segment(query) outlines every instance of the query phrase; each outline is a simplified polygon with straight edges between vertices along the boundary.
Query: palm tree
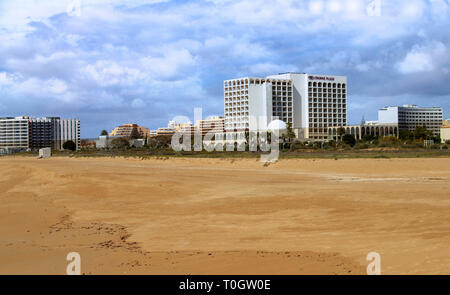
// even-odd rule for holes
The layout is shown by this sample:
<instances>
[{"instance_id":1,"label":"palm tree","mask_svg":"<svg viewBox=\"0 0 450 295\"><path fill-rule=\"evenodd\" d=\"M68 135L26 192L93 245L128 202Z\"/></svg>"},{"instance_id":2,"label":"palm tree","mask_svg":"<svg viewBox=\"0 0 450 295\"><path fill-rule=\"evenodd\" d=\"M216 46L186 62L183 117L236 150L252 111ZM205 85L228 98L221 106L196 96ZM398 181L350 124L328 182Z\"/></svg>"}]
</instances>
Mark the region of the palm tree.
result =
<instances>
[{"instance_id":1,"label":"palm tree","mask_svg":"<svg viewBox=\"0 0 450 295\"><path fill-rule=\"evenodd\" d=\"M288 122L286 125L287 132L286 136L287 136L289 142L292 142L290 141L296 137L296 136L293 130L292 129L292 123Z\"/></svg>"},{"instance_id":2,"label":"palm tree","mask_svg":"<svg viewBox=\"0 0 450 295\"><path fill-rule=\"evenodd\" d=\"M339 141L343 140L342 139L342 136L345 135L346 131L344 127L339 127L337 131L337 133L339 137Z\"/></svg>"}]
</instances>

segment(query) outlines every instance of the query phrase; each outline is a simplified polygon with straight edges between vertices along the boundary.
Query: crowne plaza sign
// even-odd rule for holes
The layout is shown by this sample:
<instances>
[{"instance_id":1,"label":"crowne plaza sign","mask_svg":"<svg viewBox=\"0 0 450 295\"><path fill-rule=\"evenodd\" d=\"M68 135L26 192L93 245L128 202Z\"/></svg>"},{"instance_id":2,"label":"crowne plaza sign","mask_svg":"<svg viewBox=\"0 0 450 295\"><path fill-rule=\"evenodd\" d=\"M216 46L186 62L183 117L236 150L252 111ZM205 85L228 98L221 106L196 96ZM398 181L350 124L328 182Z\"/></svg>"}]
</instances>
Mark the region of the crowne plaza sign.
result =
<instances>
[{"instance_id":1,"label":"crowne plaza sign","mask_svg":"<svg viewBox=\"0 0 450 295\"><path fill-rule=\"evenodd\" d=\"M309 76L309 78L308 76L309 80L321 80L330 81L334 81L335 79L334 77L330 77L314 76Z\"/></svg>"}]
</instances>

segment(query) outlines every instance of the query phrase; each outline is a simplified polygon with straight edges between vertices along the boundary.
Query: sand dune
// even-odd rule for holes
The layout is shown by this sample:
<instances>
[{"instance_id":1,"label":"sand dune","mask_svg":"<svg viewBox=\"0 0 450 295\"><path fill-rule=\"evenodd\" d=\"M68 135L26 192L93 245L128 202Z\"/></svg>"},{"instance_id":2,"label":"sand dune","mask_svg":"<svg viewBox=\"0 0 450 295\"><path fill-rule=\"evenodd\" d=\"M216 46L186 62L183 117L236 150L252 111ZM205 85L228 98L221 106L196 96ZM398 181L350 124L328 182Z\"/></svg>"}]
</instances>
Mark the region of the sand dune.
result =
<instances>
[{"instance_id":1,"label":"sand dune","mask_svg":"<svg viewBox=\"0 0 450 295\"><path fill-rule=\"evenodd\" d=\"M78 251L82 258L82 272L88 274L364 274L367 264L366 255L373 250L381 254L383 274L450 274L450 159L414 159L282 160L267 167L253 159L156 159L148 160L99 158L93 159L55 158L40 160L23 157L2 157L0 161L0 274L65 274L67 252Z\"/></svg>"}]
</instances>

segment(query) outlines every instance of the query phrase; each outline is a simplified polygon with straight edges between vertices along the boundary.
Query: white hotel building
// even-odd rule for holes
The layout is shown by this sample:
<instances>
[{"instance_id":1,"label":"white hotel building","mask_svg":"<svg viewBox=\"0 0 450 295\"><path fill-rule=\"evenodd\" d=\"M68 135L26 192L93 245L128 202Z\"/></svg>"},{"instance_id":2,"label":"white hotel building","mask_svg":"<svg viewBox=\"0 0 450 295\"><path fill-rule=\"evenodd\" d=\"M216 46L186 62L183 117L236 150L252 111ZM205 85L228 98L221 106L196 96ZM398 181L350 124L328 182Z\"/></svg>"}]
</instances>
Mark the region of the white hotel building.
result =
<instances>
[{"instance_id":1,"label":"white hotel building","mask_svg":"<svg viewBox=\"0 0 450 295\"><path fill-rule=\"evenodd\" d=\"M224 81L225 130L247 131L266 131L271 121L278 119L291 124L297 138L323 141L328 139L328 127L347 126L347 78L343 76L315 75L310 74L287 73L274 75L263 78L248 77Z\"/></svg>"},{"instance_id":2,"label":"white hotel building","mask_svg":"<svg viewBox=\"0 0 450 295\"><path fill-rule=\"evenodd\" d=\"M396 106L386 107L379 110L378 115L380 124L398 124L399 130L414 131L418 127L426 127L428 130L433 131L434 135L439 135L441 126L443 121L443 109L440 107L420 107L416 105L404 105L402 106Z\"/></svg>"}]
</instances>

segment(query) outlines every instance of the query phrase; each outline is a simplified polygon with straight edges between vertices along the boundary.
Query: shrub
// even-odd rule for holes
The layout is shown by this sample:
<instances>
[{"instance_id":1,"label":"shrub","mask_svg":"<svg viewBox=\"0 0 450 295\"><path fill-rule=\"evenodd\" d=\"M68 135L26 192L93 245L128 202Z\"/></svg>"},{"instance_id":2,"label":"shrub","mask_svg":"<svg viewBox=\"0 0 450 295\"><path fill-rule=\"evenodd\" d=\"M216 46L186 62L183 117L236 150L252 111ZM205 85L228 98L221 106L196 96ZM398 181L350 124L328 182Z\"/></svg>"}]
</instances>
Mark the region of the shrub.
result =
<instances>
[{"instance_id":1,"label":"shrub","mask_svg":"<svg viewBox=\"0 0 450 295\"><path fill-rule=\"evenodd\" d=\"M369 147L369 145L365 143L360 143L356 145L355 148L360 149L368 149Z\"/></svg>"},{"instance_id":2,"label":"shrub","mask_svg":"<svg viewBox=\"0 0 450 295\"><path fill-rule=\"evenodd\" d=\"M64 142L63 147L63 149L68 150L74 151L76 150L76 146L75 142L74 142L71 140Z\"/></svg>"},{"instance_id":3,"label":"shrub","mask_svg":"<svg viewBox=\"0 0 450 295\"><path fill-rule=\"evenodd\" d=\"M398 146L400 144L400 140L393 136L388 136L381 139L380 140L380 145L383 144L385 146Z\"/></svg>"},{"instance_id":4,"label":"shrub","mask_svg":"<svg viewBox=\"0 0 450 295\"><path fill-rule=\"evenodd\" d=\"M112 148L124 148L129 147L129 141L125 138L114 138L111 142L111 144L110 144Z\"/></svg>"},{"instance_id":5,"label":"shrub","mask_svg":"<svg viewBox=\"0 0 450 295\"><path fill-rule=\"evenodd\" d=\"M356 141L355 137L349 134L347 134L342 137L342 141L346 144L352 147L355 146L356 142Z\"/></svg>"}]
</instances>

